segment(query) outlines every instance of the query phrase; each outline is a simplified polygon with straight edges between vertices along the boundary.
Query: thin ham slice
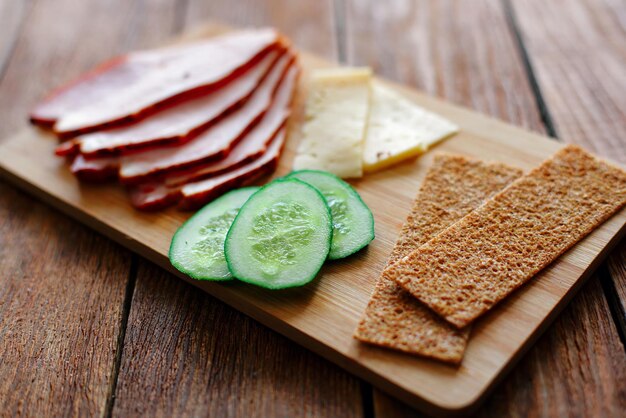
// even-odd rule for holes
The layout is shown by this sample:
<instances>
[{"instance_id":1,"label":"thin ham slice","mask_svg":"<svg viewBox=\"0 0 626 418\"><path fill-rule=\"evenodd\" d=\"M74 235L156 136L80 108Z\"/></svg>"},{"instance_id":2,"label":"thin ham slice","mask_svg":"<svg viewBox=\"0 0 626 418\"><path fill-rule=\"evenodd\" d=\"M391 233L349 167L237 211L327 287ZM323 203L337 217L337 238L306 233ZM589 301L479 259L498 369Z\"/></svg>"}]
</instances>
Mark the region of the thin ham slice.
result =
<instances>
[{"instance_id":1,"label":"thin ham slice","mask_svg":"<svg viewBox=\"0 0 626 418\"><path fill-rule=\"evenodd\" d=\"M282 57L244 105L224 118L194 139L182 145L173 147L166 147L123 157L120 166L120 180L127 184L134 184L170 171L178 170L207 161L225 158L237 143L259 122L270 107L275 92L294 59L293 55L289 54Z\"/></svg>"},{"instance_id":2,"label":"thin ham slice","mask_svg":"<svg viewBox=\"0 0 626 418\"><path fill-rule=\"evenodd\" d=\"M298 71L297 67L292 67L277 91L273 104L263 118L228 155L225 159L220 160L197 166L183 172L168 174L164 181L167 186L178 186L208 178L236 168L261 156L278 133L284 127L291 112L290 106L293 96Z\"/></svg>"},{"instance_id":3,"label":"thin ham slice","mask_svg":"<svg viewBox=\"0 0 626 418\"><path fill-rule=\"evenodd\" d=\"M284 143L285 135L281 134L273 141L268 149L260 158L229 172L201 181L185 185L181 189L182 199L179 204L180 209L191 210L196 209L229 190L235 188L244 186L256 181L259 177L274 172L278 164Z\"/></svg>"},{"instance_id":4,"label":"thin ham slice","mask_svg":"<svg viewBox=\"0 0 626 418\"><path fill-rule=\"evenodd\" d=\"M169 187L161 182L150 182L129 189L129 195L132 206L139 210L146 211L158 211L173 205L177 203L182 197L181 191L180 187Z\"/></svg>"},{"instance_id":5,"label":"thin ham slice","mask_svg":"<svg viewBox=\"0 0 626 418\"><path fill-rule=\"evenodd\" d=\"M203 46L203 41L179 46L167 47L143 51L138 51L115 57L103 63L72 81L54 90L35 106L30 115L31 123L50 128L61 116L91 103L97 102L113 92L121 90L135 83L148 72L155 70L178 58L182 55L194 53Z\"/></svg>"},{"instance_id":6,"label":"thin ham slice","mask_svg":"<svg viewBox=\"0 0 626 418\"><path fill-rule=\"evenodd\" d=\"M181 186L169 186L162 182L152 182L131 188L129 192L132 205L139 210L150 211L160 210L178 202L181 209L189 210L198 208L228 190L250 184L262 176L273 172L276 168L285 141L286 129L282 128L275 137L263 155L257 159L235 169L201 181Z\"/></svg>"},{"instance_id":7,"label":"thin ham slice","mask_svg":"<svg viewBox=\"0 0 626 418\"><path fill-rule=\"evenodd\" d=\"M160 68L184 55L200 53L206 42L198 42L187 44L135 52L115 57L103 63L72 81L54 90L35 106L30 115L31 122L40 126L50 128L63 115L76 110L88 104L97 102L108 95L132 85L149 72Z\"/></svg>"},{"instance_id":8,"label":"thin ham slice","mask_svg":"<svg viewBox=\"0 0 626 418\"><path fill-rule=\"evenodd\" d=\"M168 175L163 181L153 181L134 187L130 189L131 202L136 208L144 210L157 210L176 203L183 198L183 189L188 185L200 182L205 185L199 188L204 191L206 184L210 185L215 183L203 183L207 179L222 179L216 183L219 187L200 193L190 193L188 188L189 197L183 206L190 208L205 203L218 193L226 190L228 183L224 179L233 179L234 184L242 180L241 173L248 173L246 180L254 179L256 174L261 175L276 167L271 161L278 158L284 142L286 133L285 123L290 113L290 106L293 96L299 68L292 66L280 86L273 104L263 119L241 142L229 155L226 159L197 167L182 173ZM232 177L230 173L239 173ZM244 171L237 171L245 167Z\"/></svg>"},{"instance_id":9,"label":"thin ham slice","mask_svg":"<svg viewBox=\"0 0 626 418\"><path fill-rule=\"evenodd\" d=\"M125 70L137 68L128 64L110 66L116 74L109 78L118 81L106 94L102 94L105 69L100 71L100 75L89 79L101 81L94 83L79 82L74 85L86 95L90 91L89 86L99 86L91 91L99 91L97 99L59 114L53 129L61 137L70 137L111 127L126 122L135 121L169 104L197 94L205 94L222 86L245 71L272 50L280 46L282 41L280 35L274 29L258 29L226 35L191 46L180 47L179 53L166 54L167 58L147 72L141 71L144 67L138 66L140 74L132 76L130 81L124 78ZM70 93L71 87L65 90L64 96L79 94L78 92ZM41 109L33 114L46 114ZM48 103L55 102L49 98ZM169 52L177 50L170 48Z\"/></svg>"},{"instance_id":10,"label":"thin ham slice","mask_svg":"<svg viewBox=\"0 0 626 418\"><path fill-rule=\"evenodd\" d=\"M259 157L266 149L269 143L286 122L290 114L290 104L293 97L298 70L297 66L291 66L288 72L276 91L274 99L259 123L254 126L224 159L214 160L199 164L195 164L190 167L183 165L182 169L172 169L165 173L164 182L170 186L174 186L209 177L231 169ZM120 159L116 157L103 157L86 159L82 154L77 154L71 165L71 171L82 180L94 182L105 181L117 176L120 164ZM132 178L123 180L128 184L139 183L140 178L146 181L146 176L133 180ZM194 147L190 152L194 160L202 156L193 152ZM159 175L147 176L154 177L158 180ZM137 159L137 154L132 158Z\"/></svg>"},{"instance_id":11,"label":"thin ham slice","mask_svg":"<svg viewBox=\"0 0 626 418\"><path fill-rule=\"evenodd\" d=\"M51 92L33 108L30 114L30 121L34 124L48 128L52 127L59 117L63 114L92 102L102 99L112 89L124 88L135 82L144 73L152 67L151 63L136 59L131 55L125 55L116 57L104 63L73 81Z\"/></svg>"},{"instance_id":12,"label":"thin ham slice","mask_svg":"<svg viewBox=\"0 0 626 418\"><path fill-rule=\"evenodd\" d=\"M91 160L85 159L83 155L79 154L74 157L70 169L73 174L81 180L91 182L103 182L117 178L119 169L119 161L115 158L101 158L97 160Z\"/></svg>"},{"instance_id":13,"label":"thin ham slice","mask_svg":"<svg viewBox=\"0 0 626 418\"><path fill-rule=\"evenodd\" d=\"M140 150L146 147L167 143L184 143L200 132L208 127L222 116L240 106L249 98L261 81L284 51L277 50L268 54L255 66L220 89L207 95L187 101L146 118L134 124L118 128L93 133L80 136L74 140L78 144L80 153L89 157L110 154L119 154L129 150Z\"/></svg>"}]
</instances>

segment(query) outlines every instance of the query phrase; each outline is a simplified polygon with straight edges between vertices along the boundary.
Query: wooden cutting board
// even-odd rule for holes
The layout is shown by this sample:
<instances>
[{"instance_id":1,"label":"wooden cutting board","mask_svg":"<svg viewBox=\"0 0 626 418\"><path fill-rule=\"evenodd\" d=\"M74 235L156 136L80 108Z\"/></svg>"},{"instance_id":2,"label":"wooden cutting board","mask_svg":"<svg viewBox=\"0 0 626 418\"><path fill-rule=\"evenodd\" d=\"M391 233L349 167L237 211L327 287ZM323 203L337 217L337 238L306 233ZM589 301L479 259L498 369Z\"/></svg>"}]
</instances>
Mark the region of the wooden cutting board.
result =
<instances>
[{"instance_id":1,"label":"wooden cutting board","mask_svg":"<svg viewBox=\"0 0 626 418\"><path fill-rule=\"evenodd\" d=\"M421 158L372 175L353 183L375 215L376 238L367 249L347 259L328 263L314 281L305 287L283 291L269 291L234 281L223 284L190 280L172 268L166 258L171 235L190 214L171 210L159 213L141 213L132 208L122 188L115 185L81 185L70 173L63 160L52 155L57 141L50 135L34 128L27 128L0 145L0 173L29 192L255 319L325 357L398 398L431 414L466 413L475 408L557 315L626 230L626 209L618 213L479 321L474 328L462 365L457 368L437 362L362 344L352 338L352 334L368 301L376 280L389 254L435 151L446 151L509 164L525 169L533 167L555 152L561 145L557 142L462 108L429 97L402 86L394 86L416 103L450 119L461 127L461 133L449 139ZM296 115L290 120L289 141L275 177L289 172L295 149L299 140L307 69L333 65L303 52L301 58L304 69L296 105ZM224 29L214 25L187 37L209 36Z\"/></svg>"}]
</instances>

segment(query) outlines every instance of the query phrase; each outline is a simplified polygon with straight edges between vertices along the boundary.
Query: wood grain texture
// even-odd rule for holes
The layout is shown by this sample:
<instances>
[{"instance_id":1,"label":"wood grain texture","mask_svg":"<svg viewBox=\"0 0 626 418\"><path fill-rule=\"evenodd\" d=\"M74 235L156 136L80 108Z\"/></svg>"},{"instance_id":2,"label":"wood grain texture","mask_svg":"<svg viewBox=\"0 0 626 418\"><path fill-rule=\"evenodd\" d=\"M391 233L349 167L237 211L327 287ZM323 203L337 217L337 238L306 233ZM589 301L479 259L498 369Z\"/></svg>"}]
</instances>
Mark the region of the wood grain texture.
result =
<instances>
[{"instance_id":1,"label":"wood grain texture","mask_svg":"<svg viewBox=\"0 0 626 418\"><path fill-rule=\"evenodd\" d=\"M348 2L348 54L351 63L372 65L380 72L396 80L417 86L428 92L540 132L545 131L512 31L507 21L505 8L498 2L423 2L391 1L374 8L357 1ZM589 283L584 300L580 295L574 303L580 304L567 309L548 333L514 371L481 411L479 415L490 416L506 413L514 416L541 415L546 412L591 413L596 405L581 402L585 393L594 393L598 400L606 396L612 401L604 412L616 411L621 390L606 390L613 385L621 386L622 375L615 376L615 381L607 375L611 367L620 366L622 352L606 301L598 283ZM378 391L374 392L375 411L377 416L406 416L411 410ZM582 374L590 374L595 386L579 383ZM559 385L562 380L577 381L579 385ZM585 344L567 344L567 340L572 338ZM546 351L557 354L547 358L540 354ZM606 377L613 381L608 386L602 383ZM571 366L564 369L563 363Z\"/></svg>"},{"instance_id":2,"label":"wood grain texture","mask_svg":"<svg viewBox=\"0 0 626 418\"><path fill-rule=\"evenodd\" d=\"M113 378L130 255L117 246L7 185L0 183L0 311L0 333L2 361L0 365L0 410L8 416L40 416L103 415L106 410ZM37 4L33 2L3 2L0 13L2 25L0 100L0 132L3 137L23 123L23 116L32 97L32 86L38 84L29 82L60 66L52 62L52 55L62 55L63 51L51 51L52 45L45 19L54 14L51 3ZM50 60L47 67L32 66L31 55L25 52L26 47L43 60ZM68 7L68 1L55 3L60 7ZM76 43L69 42L66 46L70 50Z\"/></svg>"},{"instance_id":3,"label":"wood grain texture","mask_svg":"<svg viewBox=\"0 0 626 418\"><path fill-rule=\"evenodd\" d=\"M123 321L131 254L127 251L1 182L0 193L0 331L2 361L0 365L0 416L101 416L107 414L117 371L116 366ZM0 59L6 58L0 83L0 133L3 138L11 131L25 124L28 109L45 92L113 54L145 44L152 38L161 41L172 33L166 32L157 37L163 23L145 16L140 2L116 1L102 2L60 1L2 2L0 6L1 40Z\"/></svg>"},{"instance_id":4,"label":"wood grain texture","mask_svg":"<svg viewBox=\"0 0 626 418\"><path fill-rule=\"evenodd\" d=\"M366 2L355 0L348 0L346 30L348 63L352 65L369 65L380 75L416 88L430 94L537 132L544 133L539 114L513 38L505 20L504 10L498 2L483 0L464 2L452 0L435 1L427 0L394 0L387 2Z\"/></svg>"},{"instance_id":5,"label":"wood grain texture","mask_svg":"<svg viewBox=\"0 0 626 418\"><path fill-rule=\"evenodd\" d=\"M433 412L449 410L465 411L475 405L508 367L544 326L546 318L553 319L598 262L606 245L610 246L626 220L626 209L613 217L542 273L532 282L509 298L477 324L462 366L457 369L430 361L359 345L351 336L370 295L375 280L389 252L419 186L419 181L431 162L432 154L428 154L417 161L399 165L354 184L375 214L378 238L363 252L345 261L327 264L315 282L301 288L283 292L265 291L239 283L224 284L194 281L181 277L281 333L336 362L404 400ZM0 163L7 176L32 192L167 269L172 270L166 257L170 237L178 225L189 216L172 210L154 214L138 213L131 208L123 191L113 185L100 187L81 187L60 160L51 155L54 143L37 131L28 129L1 146ZM403 93L411 100L450 119L461 127L461 133L441 144L439 150L499 161L526 169L535 165L559 148L558 143L496 120L403 88ZM277 175L282 175L290 169L303 115L303 96L299 96L290 132L290 138ZM305 70L327 64L303 52L302 60Z\"/></svg>"},{"instance_id":6,"label":"wood grain texture","mask_svg":"<svg viewBox=\"0 0 626 418\"><path fill-rule=\"evenodd\" d=\"M619 382L626 378L620 357L615 355L623 349L615 338L616 329L614 323L606 320L608 309L599 280L592 278L545 334L529 352L511 374L478 411L475 417L592 417L619 417L624 413L626 394ZM375 416L389 418L422 417L421 413L384 394L375 394ZM572 329L580 328L579 318L592 319L595 325L583 327L579 332L572 333Z\"/></svg>"},{"instance_id":7,"label":"wood grain texture","mask_svg":"<svg viewBox=\"0 0 626 418\"><path fill-rule=\"evenodd\" d=\"M130 254L109 241L70 220L44 205L4 184L0 184L0 339L0 416L102 416L105 412L114 375L113 365L115 359L130 259Z\"/></svg>"},{"instance_id":8,"label":"wood grain texture","mask_svg":"<svg viewBox=\"0 0 626 418\"><path fill-rule=\"evenodd\" d=\"M235 4L226 2L193 2L188 13L181 14L181 8L172 6L169 1L149 2L128 2L122 5L112 1L112 8L108 9L101 5L94 5L90 2L46 2L15 2L5 1L0 4L0 21L6 20L10 24L0 26L2 32L0 51L4 55L6 50L10 52L7 56L33 65L20 64L17 70L10 68L10 83L0 83L0 100L2 111L0 129L5 135L23 123L23 114L32 102L51 87L81 72L101 59L120 51L138 46L150 46L153 40L165 39L165 33L173 27L177 28L183 25L182 21L191 15L190 20L199 22L204 17L222 18L223 15L234 21L241 18L240 23L247 23L246 19L252 19L260 13L273 18L275 12L269 12L255 2L243 3L246 7L238 7L239 3ZM557 409L541 408L541 404L537 408L525 409L523 403L532 395L543 401L555 394L544 390L546 384L552 384L550 380L546 381L543 377L548 368L539 371L538 377L532 378L537 375L536 369L529 373L530 377L522 374L508 387L507 391L522 392L527 393L529 397L512 397L502 396L497 407L499 411L507 411L512 415L525 415L518 411L539 414L557 410L563 402L551 404ZM12 33L17 26L14 17L22 13L35 20L29 23L37 26L33 27L24 27L29 40L21 43L20 47L15 49L5 47ZM15 193L10 187L2 185L0 192L0 206L5 205L4 198L22 199L28 203L27 207L32 207L41 211L40 205L34 201L25 197L20 193ZM526 118L523 108L519 116L509 110L501 110L499 105L495 106L490 105L492 100L474 99L483 106L499 111L509 112L512 116L500 116L510 120ZM588 388L582 384L575 392L564 392L555 399L566 399L574 404L583 402L579 396ZM445 84L440 81L430 84L441 91L448 91L450 85L454 86L466 83L458 74L454 77L448 78ZM385 61L395 51L387 45L382 45L387 48L381 51L381 65L389 69L391 76L394 71L394 60ZM333 59L334 54L329 54L321 41L318 48L315 38L309 45L297 39L301 46L312 48ZM590 354L579 351L578 347L586 345L577 343L575 347L569 347L573 359L583 359L582 365L586 364L585 357ZM623 271L624 252L621 256L614 256L610 268L611 272ZM308 24L307 19L299 19L299 25L307 25L308 38L323 32L326 26L317 32L315 25ZM609 29L601 29L612 33L615 29L610 27L620 21L618 17L605 18L598 19ZM400 21L399 27L409 27L402 12L393 15L396 23ZM166 30L157 34L146 36L145 28L158 26ZM470 96L482 94L479 86L469 89L463 86ZM438 11L439 19L462 19L466 15L456 12L453 17L442 16ZM625 279L615 283L622 295L626 295ZM563 375L565 379L576 379L583 375L574 370L568 375ZM147 13L144 5L148 3L160 12ZM597 317L604 318L607 312L601 303ZM453 99L473 106L474 100L460 97L459 99ZM84 18L91 10L95 10L102 19L95 18L89 14L89 18ZM31 45L31 41L39 44L41 50L47 50L47 56ZM576 316L567 321L573 327L580 320ZM599 97L593 104L597 109L602 107L602 101ZM49 43L42 47L41 36L49 37ZM87 29L92 22L97 32L96 36ZM438 80L438 73L429 72L431 79ZM295 8L281 3L278 5L291 11ZM562 7L573 7L572 2L562 2ZM601 292L594 288L591 293L601 297ZM32 4L38 6L31 12L30 8L24 6ZM620 10L619 5L608 5L613 10ZM472 48L476 40L464 42ZM82 354L79 353L73 360L80 362ZM49 19L56 19L51 31ZM386 18L384 11L375 18ZM418 65L414 71L433 71L428 69L421 70ZM174 17L172 21L165 17L166 13ZM552 346L543 346L542 350L551 350ZM16 250L5 248L5 252L11 250L12 257ZM292 29L291 35L297 35L299 31ZM125 25L124 29L117 28L118 20L120 25ZM564 386L571 388L576 386L572 383ZM613 350L615 346L611 345L606 352ZM482 12L477 12L472 16L481 16ZM582 312L583 316L590 316L589 312ZM447 32L443 30L439 33L442 37ZM86 45L90 45L87 50L80 49ZM535 111L530 105L527 112ZM428 21L438 21L431 16ZM379 43L384 44L384 38L380 38ZM462 50L451 54L463 54ZM75 36L80 42L70 39ZM599 333L590 336L596 339ZM205 10L206 15L197 12ZM406 48L400 51L407 51L414 51ZM90 40L84 39L88 33ZM596 46L601 46L603 42L598 42ZM509 409L502 408L509 404ZM574 47L570 53L577 51ZM515 99L508 98L505 102ZM56 67L62 68L57 72ZM475 61L470 68L476 65ZM52 222L58 218L53 217ZM25 48L29 53L24 53ZM580 35L574 39L580 39ZM80 396L80 390L76 396Z\"/></svg>"},{"instance_id":9,"label":"wood grain texture","mask_svg":"<svg viewBox=\"0 0 626 418\"><path fill-rule=\"evenodd\" d=\"M359 380L325 360L280 336L194 288L161 272L142 260L139 264L137 287L128 324L114 406L114 415L183 416L302 416L361 416L361 397ZM185 7L178 7L176 14L182 16L182 27L193 27L210 18L240 26L274 25L291 36L299 45L332 54L335 42L331 26L330 1L298 3L285 1L245 2L234 7L231 1L192 1Z\"/></svg>"},{"instance_id":10,"label":"wood grain texture","mask_svg":"<svg viewBox=\"0 0 626 418\"><path fill-rule=\"evenodd\" d=\"M23 1L17 2L8 0L4 0L0 2L0 76L3 75L7 65L14 51L15 45L18 38L20 29L30 8L32 1Z\"/></svg>"},{"instance_id":11,"label":"wood grain texture","mask_svg":"<svg viewBox=\"0 0 626 418\"><path fill-rule=\"evenodd\" d=\"M139 271L129 319L113 414L115 416L196 416L285 417L300 416L323 417L362 417L358 380L285 338L278 335L238 312L149 263L142 262Z\"/></svg>"},{"instance_id":12,"label":"wood grain texture","mask_svg":"<svg viewBox=\"0 0 626 418\"><path fill-rule=\"evenodd\" d=\"M626 97L624 91L626 84L626 25L623 18L625 9L623 2L612 0L590 1L559 1L546 4L540 1L513 1L512 5L544 98L559 137L565 141L580 144L616 161L626 162ZM618 322L622 335L626 334L623 317L626 304L626 244L610 254L609 261L611 277L618 296L616 309L623 320Z\"/></svg>"},{"instance_id":13,"label":"wood grain texture","mask_svg":"<svg viewBox=\"0 0 626 418\"><path fill-rule=\"evenodd\" d=\"M517 18L522 37L537 77L538 83L559 137L567 142L573 142L619 162L626 162L626 142L623 137L626 126L626 96L624 92L626 81L626 25L623 20L624 4L619 0L554 1L528 0L520 1L512 0L511 4Z\"/></svg>"},{"instance_id":14,"label":"wood grain texture","mask_svg":"<svg viewBox=\"0 0 626 418\"><path fill-rule=\"evenodd\" d=\"M485 417L502 416L524 417L533 416L557 416L586 417L590 416L621 417L626 406L626 394L623 383L626 378L622 347L616 332L615 324L607 317L610 313L597 275L585 286L546 334L530 352L506 381L480 411L479 416Z\"/></svg>"},{"instance_id":15,"label":"wood grain texture","mask_svg":"<svg viewBox=\"0 0 626 418\"><path fill-rule=\"evenodd\" d=\"M624 10L624 5L614 1L553 2L525 1L511 1L523 41L557 134L565 141L580 144L616 161L626 161L626 143L623 139L623 133L626 129L626 103L622 88L626 83L626 48L623 41L626 29L620 17ZM622 243L609 257L608 263L611 283L603 292L599 283L590 283L574 303L581 301L569 319L569 311L556 324L554 334L562 334L569 327L582 331L576 338L577 345L561 343L556 346L565 359L576 359L548 365L541 357L529 355L528 371L532 375L546 376L546 371L555 376L551 380L565 384L547 386L542 390L521 397L512 390L501 399L500 406L491 405L501 412L506 404L515 411L514 405L535 405L535 410L554 414L574 416L620 416L626 408L626 356L623 343L625 329L624 310L626 303L626 246ZM614 305L612 313L607 305L605 294ZM543 406L536 403L538 392L544 400ZM616 325L621 327L622 341L619 337ZM618 321L615 325L611 319L611 312ZM567 383L576 380L582 383L575 385ZM574 349L579 352L576 357L571 354ZM613 298L612 291L617 291L617 297ZM587 324L584 330L580 323Z\"/></svg>"},{"instance_id":16,"label":"wood grain texture","mask_svg":"<svg viewBox=\"0 0 626 418\"><path fill-rule=\"evenodd\" d=\"M189 0L186 16L185 23L187 29L206 25L207 21L219 22L235 26L264 26L269 25L277 28L288 36L298 48L303 48L331 61L337 61L337 55L333 8L333 0L294 1L290 0L241 0L237 2L235 8L232 1L226 0L209 1L197 0Z\"/></svg>"},{"instance_id":17,"label":"wood grain texture","mask_svg":"<svg viewBox=\"0 0 626 418\"><path fill-rule=\"evenodd\" d=\"M605 291L611 292L614 296L612 304L614 308L613 315L616 321L616 325L620 328L621 332L622 344L626 344L626 240L623 240L609 256L608 261L608 267L609 277L607 277L608 289L605 287Z\"/></svg>"}]
</instances>

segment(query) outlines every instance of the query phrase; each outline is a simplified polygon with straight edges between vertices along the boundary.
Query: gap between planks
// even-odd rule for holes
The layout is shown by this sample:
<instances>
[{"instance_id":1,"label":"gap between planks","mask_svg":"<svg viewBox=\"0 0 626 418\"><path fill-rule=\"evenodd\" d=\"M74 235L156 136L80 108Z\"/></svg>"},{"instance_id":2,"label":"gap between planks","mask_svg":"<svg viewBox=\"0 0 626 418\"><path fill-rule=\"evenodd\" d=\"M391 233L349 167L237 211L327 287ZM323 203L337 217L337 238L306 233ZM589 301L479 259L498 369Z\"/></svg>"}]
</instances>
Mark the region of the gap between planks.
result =
<instances>
[{"instance_id":1,"label":"gap between planks","mask_svg":"<svg viewBox=\"0 0 626 418\"><path fill-rule=\"evenodd\" d=\"M556 128L538 82L530 56L524 42L511 0L501 0L503 7L507 24L511 32L521 58L528 81L535 99L542 123L544 126L549 137L560 141Z\"/></svg>"},{"instance_id":2,"label":"gap between planks","mask_svg":"<svg viewBox=\"0 0 626 418\"><path fill-rule=\"evenodd\" d=\"M112 366L111 379L108 397L105 407L103 417L107 418L111 418L115 406L116 394L120 371L125 345L125 341L129 317L132 308L133 296L135 291L138 275L138 268L140 260L140 256L132 252L127 282L120 321L120 329L116 346L116 355ZM172 21L171 37L182 33L186 26L186 18L189 7L189 0L175 0L176 6Z\"/></svg>"},{"instance_id":3,"label":"gap between planks","mask_svg":"<svg viewBox=\"0 0 626 418\"><path fill-rule=\"evenodd\" d=\"M626 350L626 313L621 305L615 283L615 279L611 274L606 261L598 270L598 274L605 297L606 297L610 313L617 330L622 345ZM614 251L619 251L619 246L618 248Z\"/></svg>"},{"instance_id":4,"label":"gap between planks","mask_svg":"<svg viewBox=\"0 0 626 418\"><path fill-rule=\"evenodd\" d=\"M537 106L540 113L541 120L549 137L561 142L562 140L558 133L546 101L542 92L527 48L524 42L523 35L511 0L501 0L505 12L507 23L512 33L518 48L531 89L536 101ZM626 350L626 324L625 313L617 295L616 287L615 283L616 277L612 275L610 269L607 267L608 259L598 268L598 276L601 280L602 292L607 302L611 314L611 318L617 329L620 339L625 350ZM618 245L613 251L619 251Z\"/></svg>"},{"instance_id":5,"label":"gap between planks","mask_svg":"<svg viewBox=\"0 0 626 418\"><path fill-rule=\"evenodd\" d=\"M536 80L532 64L528 56L519 28L515 19L514 12L510 0L502 0L506 11L508 23L516 41L525 66L525 71L528 77L544 124L549 135L558 138L547 107L538 84ZM129 273L129 282L127 286L122 317L122 327L118 343L118 350L114 367L114 378L112 384L112 389L106 411L105 416L110 416L115 396L115 386L117 382L117 374L119 370L119 360L122 354L128 316L132 302L132 296L136 279L138 256L133 255L131 267ZM345 4L343 0L334 0L334 10L335 26L337 34L337 48L340 62L345 63L346 58L345 15ZM363 398L364 414L365 418L374 417L372 395L372 387L367 383L363 382ZM619 310L615 310L615 301L609 297L608 286L615 288L608 270L604 264L601 268L605 272L609 283L603 283L603 289L610 306L614 323L619 324L615 317ZM0 78L8 62L14 45L18 35L12 41L11 48L6 56L6 60L0 67ZM185 25L178 17L175 21L175 32L179 32ZM24 12L17 32L18 34L28 12ZM181 9L187 6L187 0L180 0ZM624 334L622 328L620 335L623 343Z\"/></svg>"},{"instance_id":6,"label":"gap between planks","mask_svg":"<svg viewBox=\"0 0 626 418\"><path fill-rule=\"evenodd\" d=\"M105 407L103 416L106 418L111 418L115 402L115 395L117 388L118 379L121 363L127 327L137 280L139 256L132 252L131 259L125 292L121 316L121 320L120 329L116 346L116 353L111 374L112 377L109 388L109 395Z\"/></svg>"},{"instance_id":7,"label":"gap between planks","mask_svg":"<svg viewBox=\"0 0 626 418\"><path fill-rule=\"evenodd\" d=\"M499 0L503 8L507 25L512 37L523 66L523 73L527 78L541 122L549 136L560 142L562 141L558 133L545 97L540 87L536 72L515 14L514 8L511 0ZM618 321L624 315L624 311L619 303L619 298L611 293L615 291L615 276L610 274L605 262L598 271L602 286L602 293L607 301L611 314L611 320L616 324L622 344L626 345L625 334L625 320ZM342 22L345 0L335 0L335 21L337 34L338 48L341 54L343 46L342 42L346 42L345 35L347 22ZM381 412L388 411L387 407L379 408L380 398L374 397L373 403L374 411L368 408L364 397L364 411L367 416L381 416ZM402 408L402 412L397 411L399 417L410 411ZM346 56L340 54L341 63L346 63Z\"/></svg>"}]
</instances>

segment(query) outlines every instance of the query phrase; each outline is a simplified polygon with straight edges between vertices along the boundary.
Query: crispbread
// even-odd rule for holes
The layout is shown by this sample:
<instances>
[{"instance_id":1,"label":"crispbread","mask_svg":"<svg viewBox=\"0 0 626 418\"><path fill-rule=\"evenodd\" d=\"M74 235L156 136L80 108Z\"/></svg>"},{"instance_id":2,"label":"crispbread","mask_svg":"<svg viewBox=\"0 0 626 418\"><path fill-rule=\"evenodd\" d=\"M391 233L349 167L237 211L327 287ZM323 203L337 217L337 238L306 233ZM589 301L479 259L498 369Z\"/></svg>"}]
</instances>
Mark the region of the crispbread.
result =
<instances>
[{"instance_id":1,"label":"crispbread","mask_svg":"<svg viewBox=\"0 0 626 418\"><path fill-rule=\"evenodd\" d=\"M487 198L500 190L522 174L520 170L500 164L488 164L458 156L446 155L437 155L431 168L427 174L398 240L387 263L387 269L407 254L477 207ZM438 359L446 362L457 363L461 361L470 330L458 330L437 316L394 282L383 275L379 278L374 292L354 336L361 341Z\"/></svg>"},{"instance_id":2,"label":"crispbread","mask_svg":"<svg viewBox=\"0 0 626 418\"><path fill-rule=\"evenodd\" d=\"M576 146L567 146L536 168L487 201L481 206L385 271L385 277L396 282L449 322L460 328L465 327L545 267L626 204L626 172L597 159Z\"/></svg>"}]
</instances>

